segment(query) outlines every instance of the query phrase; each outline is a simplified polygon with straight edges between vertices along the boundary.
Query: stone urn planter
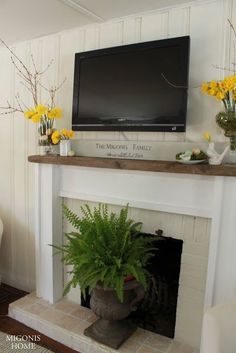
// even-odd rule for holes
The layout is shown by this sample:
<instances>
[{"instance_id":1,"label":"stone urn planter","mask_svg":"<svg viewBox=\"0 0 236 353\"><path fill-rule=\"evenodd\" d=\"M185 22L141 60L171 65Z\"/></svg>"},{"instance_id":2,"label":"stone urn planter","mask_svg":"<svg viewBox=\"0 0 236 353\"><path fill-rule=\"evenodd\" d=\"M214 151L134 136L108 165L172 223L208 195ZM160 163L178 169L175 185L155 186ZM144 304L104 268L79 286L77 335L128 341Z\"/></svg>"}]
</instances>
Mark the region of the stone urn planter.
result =
<instances>
[{"instance_id":1,"label":"stone urn planter","mask_svg":"<svg viewBox=\"0 0 236 353\"><path fill-rule=\"evenodd\" d=\"M109 288L105 288L101 285L97 284L97 286L93 289L90 302L91 309L99 318L98 320L86 329L85 328L84 334L112 348L118 349L121 344L136 330L137 326L125 318L127 318L131 312L136 310L138 305L144 297L145 292L142 285L135 280L133 280L124 284L124 298L123 302L120 302L114 289Z\"/></svg>"}]
</instances>

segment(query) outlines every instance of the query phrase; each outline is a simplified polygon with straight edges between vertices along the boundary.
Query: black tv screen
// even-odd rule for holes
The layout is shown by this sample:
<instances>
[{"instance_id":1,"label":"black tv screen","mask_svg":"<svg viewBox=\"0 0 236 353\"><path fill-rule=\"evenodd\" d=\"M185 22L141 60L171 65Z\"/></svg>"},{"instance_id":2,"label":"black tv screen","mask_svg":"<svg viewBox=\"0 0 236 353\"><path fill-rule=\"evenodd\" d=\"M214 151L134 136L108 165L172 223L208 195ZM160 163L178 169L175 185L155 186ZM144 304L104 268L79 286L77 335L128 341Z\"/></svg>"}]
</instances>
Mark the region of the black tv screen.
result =
<instances>
[{"instance_id":1,"label":"black tv screen","mask_svg":"<svg viewBox=\"0 0 236 353\"><path fill-rule=\"evenodd\" d=\"M92 131L172 131L181 132L185 131L186 121L189 57L189 46L190 38L186 36L177 38L161 40L103 49L75 54L75 64L72 125L73 130Z\"/></svg>"}]
</instances>

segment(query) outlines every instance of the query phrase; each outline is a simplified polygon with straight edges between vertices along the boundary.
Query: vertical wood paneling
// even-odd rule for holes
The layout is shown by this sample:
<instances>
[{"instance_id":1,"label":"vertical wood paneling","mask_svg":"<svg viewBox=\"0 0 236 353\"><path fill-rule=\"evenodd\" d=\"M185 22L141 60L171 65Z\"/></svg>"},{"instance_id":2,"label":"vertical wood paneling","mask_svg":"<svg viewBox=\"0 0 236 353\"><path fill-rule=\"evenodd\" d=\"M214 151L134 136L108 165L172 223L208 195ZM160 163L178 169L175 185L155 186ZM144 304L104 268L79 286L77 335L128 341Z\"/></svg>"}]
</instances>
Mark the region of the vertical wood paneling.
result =
<instances>
[{"instance_id":1,"label":"vertical wood paneling","mask_svg":"<svg viewBox=\"0 0 236 353\"><path fill-rule=\"evenodd\" d=\"M120 22L109 22L101 25L100 28L100 48L110 47L115 46L121 45L122 44L123 26L123 21L118 21Z\"/></svg>"},{"instance_id":2,"label":"vertical wood paneling","mask_svg":"<svg viewBox=\"0 0 236 353\"><path fill-rule=\"evenodd\" d=\"M90 26L85 29L85 44L84 49L85 51L98 49L99 47L100 40L100 36L99 27L97 26Z\"/></svg>"},{"instance_id":3,"label":"vertical wood paneling","mask_svg":"<svg viewBox=\"0 0 236 353\"><path fill-rule=\"evenodd\" d=\"M34 225L35 213L34 209L35 203L35 197L34 193L35 181L35 166L27 162L27 157L31 154L38 153L38 137L37 128L36 124L26 121L25 122L27 126L28 134L27 139L26 162L26 168L27 170L25 182L27 186L26 190L27 198L26 211L27 209L27 240L25 240L25 246L27 246L27 257L29 260L29 253L31 257L32 255L32 259L35 259L35 223ZM39 39L28 43L28 49L30 53L34 58L35 63L37 68L41 69L42 65L42 41L43 40ZM30 289L35 287L35 261L29 261L28 259L27 272L25 276L28 282L26 286ZM28 91L28 95L26 97L26 101L29 106L32 104L32 100L31 96ZM32 61L28 56L28 61L31 68L33 66Z\"/></svg>"},{"instance_id":4,"label":"vertical wood paneling","mask_svg":"<svg viewBox=\"0 0 236 353\"><path fill-rule=\"evenodd\" d=\"M15 253L15 239L14 235L15 225L14 219L15 213L15 207L14 203L15 195L15 189L14 185L15 181L14 168L14 159L15 161L14 149L15 145L14 140L14 113L10 115L10 169L10 207L9 211L10 215L10 226L11 242L12 240L11 247L11 263L10 270L11 268L11 273L14 273ZM10 82L9 80L10 86L10 104L13 105L15 100L14 98L15 88L15 69L12 65L10 72L9 73Z\"/></svg>"},{"instance_id":5,"label":"vertical wood paneling","mask_svg":"<svg viewBox=\"0 0 236 353\"><path fill-rule=\"evenodd\" d=\"M133 44L131 43L139 42L141 39L141 23L142 19L141 17L138 17L134 18L129 18L124 21L123 26L123 41L122 39L123 44Z\"/></svg>"},{"instance_id":6,"label":"vertical wood paneling","mask_svg":"<svg viewBox=\"0 0 236 353\"><path fill-rule=\"evenodd\" d=\"M137 42L141 41L141 37L142 21L142 17L138 17L135 19L136 27L136 40Z\"/></svg>"},{"instance_id":7,"label":"vertical wood paneling","mask_svg":"<svg viewBox=\"0 0 236 353\"><path fill-rule=\"evenodd\" d=\"M145 16L142 17L141 38L142 41L147 41L160 39L167 38L168 36L168 23L169 15L168 11L163 13L155 13L151 15Z\"/></svg>"},{"instance_id":8,"label":"vertical wood paneling","mask_svg":"<svg viewBox=\"0 0 236 353\"><path fill-rule=\"evenodd\" d=\"M29 154L29 125L30 125L26 119L24 119L24 134L25 138L24 151L24 170L25 174L24 179L24 198L25 200L24 205L25 219L24 223L25 231L25 236L27 244L27 247L25 247L25 266L26 270L25 270L27 281L27 285L30 289L34 287L34 266L28 266L28 254L32 254L34 256L35 251L33 245L35 245L31 242L30 231L31 230L30 223L29 215L30 203L29 195L30 187L30 175L27 158ZM25 43L25 61L27 66L29 67L30 55L30 43ZM25 89L24 96L24 101L28 106L29 97L29 93ZM35 137L33 131L33 137ZM35 132L35 126L34 129Z\"/></svg>"},{"instance_id":9,"label":"vertical wood paneling","mask_svg":"<svg viewBox=\"0 0 236 353\"><path fill-rule=\"evenodd\" d=\"M135 43L137 39L136 34L136 20L135 18L131 18L124 21L123 28L123 34L122 43L124 44L128 44Z\"/></svg>"},{"instance_id":10,"label":"vertical wood paneling","mask_svg":"<svg viewBox=\"0 0 236 353\"><path fill-rule=\"evenodd\" d=\"M1 151L0 155L1 167L0 184L3 188L0 187L0 213L4 223L4 239L2 251L0 258L1 263L0 268L3 273L3 279L20 288L34 288L34 272L30 274L29 268L34 269L34 264L31 260L29 266L29 254L34 254L34 248L32 242L29 241L29 236L28 217L30 210L28 199L28 186L29 184L27 163L28 149L28 122L18 113L0 119L0 129L2 133L0 137L0 147ZM10 63L9 53L4 52L1 56L1 60L3 72L1 72L1 79L4 79L4 86L1 86L1 99L7 100L11 99L11 103L15 104L14 94L20 92L21 99L28 104L26 97L27 91L19 82L19 78L15 69ZM27 62L29 55L29 51L26 47L26 43L18 45L14 50L23 61ZM31 279L31 287L28 286ZM9 61L5 62L4 57ZM7 141L3 141L6 136Z\"/></svg>"},{"instance_id":11,"label":"vertical wood paneling","mask_svg":"<svg viewBox=\"0 0 236 353\"><path fill-rule=\"evenodd\" d=\"M72 104L73 81L74 77L74 54L85 50L85 36L88 31L82 30L77 29L70 32L65 32L61 34L60 49L60 57L59 78L59 82L61 82L66 78L65 82L61 88L58 93L58 104L62 107L63 111L63 119L59 120L57 124L60 128L64 127L71 128ZM97 31L92 27L88 37L92 40L92 45L95 44L95 34L93 39L92 33Z\"/></svg>"},{"instance_id":12,"label":"vertical wood paneling","mask_svg":"<svg viewBox=\"0 0 236 353\"><path fill-rule=\"evenodd\" d=\"M60 59L59 55L60 49L60 37L61 36L57 35L52 37L47 37L43 40L42 51L42 70L46 70L45 74L42 77L42 84L45 88L49 89L53 86L57 86L59 81L58 72L59 72L58 68L59 68ZM44 104L51 101L49 99L49 95L48 91L42 88L41 91L41 100L42 104ZM46 69L51 60L53 60L53 61L51 65L48 69Z\"/></svg>"},{"instance_id":13,"label":"vertical wood paneling","mask_svg":"<svg viewBox=\"0 0 236 353\"><path fill-rule=\"evenodd\" d=\"M231 19L233 24L235 25L236 21L236 4L234 0L228 0L228 14L229 16L227 17Z\"/></svg>"},{"instance_id":14,"label":"vertical wood paneling","mask_svg":"<svg viewBox=\"0 0 236 353\"><path fill-rule=\"evenodd\" d=\"M42 70L42 65L43 65L42 61L43 45L43 39L39 39L28 43L30 44L29 45L30 57L27 58L28 64L31 70L33 70L33 66L32 57L34 61L37 69L38 70ZM28 147L29 151L38 151L38 140L37 125L33 123L30 122L28 125L28 134L29 132L28 141ZM29 91L26 97L26 102L30 108L33 104L32 97ZM41 100L41 92L39 92L39 100Z\"/></svg>"},{"instance_id":15,"label":"vertical wood paneling","mask_svg":"<svg viewBox=\"0 0 236 353\"><path fill-rule=\"evenodd\" d=\"M236 61L234 58L233 60L236 42L235 41L235 37L229 25L228 20L229 19L235 26L236 20L236 5L234 0L227 0L225 8L225 12L224 17L225 21L224 25L225 29L221 32L224 34L225 38L225 42L223 47L222 48L223 50L223 54L222 59L223 59L221 67L229 69L233 69L232 63ZM231 75L231 73L233 73L228 70L221 70L221 74L223 78L224 75Z\"/></svg>"},{"instance_id":16,"label":"vertical wood paneling","mask_svg":"<svg viewBox=\"0 0 236 353\"><path fill-rule=\"evenodd\" d=\"M11 177L12 173L11 166L12 141L11 137L12 115L2 115L0 118L0 212L4 225L4 232L2 242L2 246L0 250L0 269L2 273L8 273L9 276L12 269L12 256L13 242L11 228L11 191L12 187L11 182L12 181ZM11 87L12 67L8 53L0 49L1 60L0 71L1 82L5 84L0 84L0 94L1 104L4 104L11 96ZM7 257L2 255L7 254Z\"/></svg>"},{"instance_id":17,"label":"vertical wood paneling","mask_svg":"<svg viewBox=\"0 0 236 353\"><path fill-rule=\"evenodd\" d=\"M21 141L26 141L25 128L25 119L23 118L21 113L15 113L13 120L13 128L12 132L13 142L13 156L12 165L13 171L12 175L13 181L12 216L12 234L14 238L13 249L13 271L19 279L27 270L27 247L21 247L22 240L27 233L26 212L25 206L26 202L25 195L25 189L27 186L25 182L26 170L23 166L25 166L25 144ZM26 88L19 82L17 70L14 70L14 74L13 81L14 79L13 92L20 92L20 96L23 102L25 101L26 92ZM15 51L18 57L22 58L23 62L27 62L26 55L30 53L26 53L26 44L24 43L16 47ZM14 100L14 105L17 105L16 100Z\"/></svg>"},{"instance_id":18,"label":"vertical wood paneling","mask_svg":"<svg viewBox=\"0 0 236 353\"><path fill-rule=\"evenodd\" d=\"M203 2L197 6L191 7L190 22L191 49L190 54L190 62L189 91L187 135L189 139L197 141L204 131L211 131L214 135L218 135L220 139L219 128L218 131L214 119L216 114L221 108L221 103L203 95L200 90L200 86L202 82L220 78L220 70L215 69L214 65L220 65L222 54L221 47L223 43L222 32L222 23L224 20L221 15L223 10L222 3L223 2L217 1L204 4Z\"/></svg>"},{"instance_id":19,"label":"vertical wood paneling","mask_svg":"<svg viewBox=\"0 0 236 353\"><path fill-rule=\"evenodd\" d=\"M170 37L175 37L188 35L189 33L190 27L189 29L190 23L190 9L191 8L188 7L184 8L175 8L170 10L169 15L169 28L168 32Z\"/></svg>"}]
</instances>

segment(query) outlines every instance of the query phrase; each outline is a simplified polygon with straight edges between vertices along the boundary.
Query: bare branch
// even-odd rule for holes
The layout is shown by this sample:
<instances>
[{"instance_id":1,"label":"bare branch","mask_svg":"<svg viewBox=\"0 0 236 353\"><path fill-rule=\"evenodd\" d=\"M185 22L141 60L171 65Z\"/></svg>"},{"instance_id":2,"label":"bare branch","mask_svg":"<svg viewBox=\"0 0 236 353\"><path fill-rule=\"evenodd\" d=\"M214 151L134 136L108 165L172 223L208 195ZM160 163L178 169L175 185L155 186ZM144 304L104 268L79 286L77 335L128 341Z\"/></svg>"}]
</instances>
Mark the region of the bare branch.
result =
<instances>
[{"instance_id":1,"label":"bare branch","mask_svg":"<svg viewBox=\"0 0 236 353\"><path fill-rule=\"evenodd\" d=\"M214 68L225 71L233 72L234 74L235 71L236 70L224 67L220 67L219 65L212 65Z\"/></svg>"},{"instance_id":2,"label":"bare branch","mask_svg":"<svg viewBox=\"0 0 236 353\"><path fill-rule=\"evenodd\" d=\"M30 74L31 73L27 72L27 77L23 72L18 66L14 60L12 56L11 57L11 61L18 73L22 75L21 76L25 79L23 80L30 81Z\"/></svg>"},{"instance_id":3,"label":"bare branch","mask_svg":"<svg viewBox=\"0 0 236 353\"><path fill-rule=\"evenodd\" d=\"M23 64L22 60L17 57L17 56L4 41L0 38L0 43L2 43L8 50L12 55L12 56L16 58L16 59L22 66L27 73L28 71L28 70L24 63Z\"/></svg>"},{"instance_id":4,"label":"bare branch","mask_svg":"<svg viewBox=\"0 0 236 353\"><path fill-rule=\"evenodd\" d=\"M6 43L0 37L0 43L9 51L10 55L11 62L14 67L18 77L20 78L19 82L30 94L33 101L33 105L36 106L41 102L38 101L39 95L39 89L42 88L48 93L49 99L48 107L55 107L55 97L56 93L61 87L64 84L65 80L57 86L53 86L49 89L41 84L42 77L45 73L53 64L54 60L52 59L46 67L42 70L38 70L35 61L34 57L31 53L31 57L32 65L29 69L24 63ZM10 114L16 112L24 112L24 110L29 110L28 106L20 96L18 92L15 96L15 104L13 105L8 102L6 106L0 106L0 109L4 110L3 114Z\"/></svg>"},{"instance_id":5,"label":"bare branch","mask_svg":"<svg viewBox=\"0 0 236 353\"><path fill-rule=\"evenodd\" d=\"M15 99L17 103L18 107L21 112L23 112L23 111L20 100L18 95L15 95Z\"/></svg>"},{"instance_id":6,"label":"bare branch","mask_svg":"<svg viewBox=\"0 0 236 353\"><path fill-rule=\"evenodd\" d=\"M38 71L36 67L34 58L32 54L31 55L31 61L32 61L35 72L35 74L38 74Z\"/></svg>"},{"instance_id":7,"label":"bare branch","mask_svg":"<svg viewBox=\"0 0 236 353\"><path fill-rule=\"evenodd\" d=\"M31 110L30 109L21 98L19 94L20 93L17 93L17 97L18 99L24 107L26 111L27 110ZM26 87L26 88L30 89L27 87Z\"/></svg>"},{"instance_id":8,"label":"bare branch","mask_svg":"<svg viewBox=\"0 0 236 353\"><path fill-rule=\"evenodd\" d=\"M58 91L65 83L67 79L66 76L63 81L57 86L55 87L55 91Z\"/></svg>"},{"instance_id":9,"label":"bare branch","mask_svg":"<svg viewBox=\"0 0 236 353\"><path fill-rule=\"evenodd\" d=\"M182 88L183 90L183 88L187 89L188 87L187 86L177 85L174 84L167 79L163 73L161 73L161 75L166 82L171 86L175 88Z\"/></svg>"},{"instance_id":10,"label":"bare branch","mask_svg":"<svg viewBox=\"0 0 236 353\"><path fill-rule=\"evenodd\" d=\"M0 106L0 109L4 110L8 110L5 112L1 112L0 115L4 115L11 114L16 112L20 112L23 113L23 110L20 109L16 107L11 105L8 100L7 102L7 106Z\"/></svg>"},{"instance_id":11,"label":"bare branch","mask_svg":"<svg viewBox=\"0 0 236 353\"><path fill-rule=\"evenodd\" d=\"M47 65L45 69L38 73L39 75L43 75L52 65L54 61L54 59L51 59L51 60L48 65Z\"/></svg>"},{"instance_id":12,"label":"bare branch","mask_svg":"<svg viewBox=\"0 0 236 353\"><path fill-rule=\"evenodd\" d=\"M235 39L236 37L236 31L234 26L228 17L227 21L229 22L230 27L233 32Z\"/></svg>"}]
</instances>

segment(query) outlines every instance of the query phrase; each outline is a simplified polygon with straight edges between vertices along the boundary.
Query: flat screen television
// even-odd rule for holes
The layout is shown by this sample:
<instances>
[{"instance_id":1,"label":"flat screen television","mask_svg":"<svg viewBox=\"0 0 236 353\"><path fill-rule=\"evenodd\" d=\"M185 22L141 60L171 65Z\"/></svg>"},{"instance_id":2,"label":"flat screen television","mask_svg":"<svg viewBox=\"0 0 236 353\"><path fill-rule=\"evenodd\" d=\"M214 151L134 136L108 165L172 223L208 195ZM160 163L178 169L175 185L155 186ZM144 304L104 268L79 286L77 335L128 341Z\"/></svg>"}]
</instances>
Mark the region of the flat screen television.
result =
<instances>
[{"instance_id":1,"label":"flat screen television","mask_svg":"<svg viewBox=\"0 0 236 353\"><path fill-rule=\"evenodd\" d=\"M128 45L77 53L75 57L72 127L76 131L170 131L181 132L185 131L186 123L188 79L190 37L181 37Z\"/></svg>"}]
</instances>

